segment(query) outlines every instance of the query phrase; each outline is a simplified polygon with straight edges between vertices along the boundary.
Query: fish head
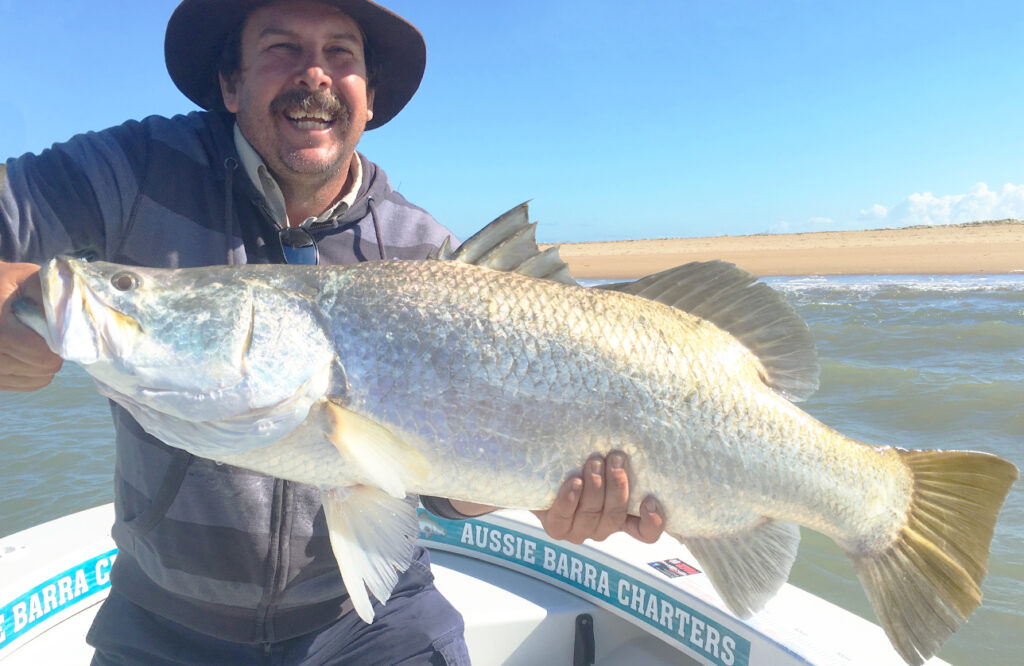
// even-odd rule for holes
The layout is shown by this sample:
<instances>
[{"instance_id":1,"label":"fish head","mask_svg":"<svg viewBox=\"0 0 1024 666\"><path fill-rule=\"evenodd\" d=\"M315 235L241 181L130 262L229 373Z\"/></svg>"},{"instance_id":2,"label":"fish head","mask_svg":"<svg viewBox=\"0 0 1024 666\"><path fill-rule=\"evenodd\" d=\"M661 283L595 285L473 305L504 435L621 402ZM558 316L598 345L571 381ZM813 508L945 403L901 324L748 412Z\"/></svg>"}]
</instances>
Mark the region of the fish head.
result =
<instances>
[{"instance_id":1,"label":"fish head","mask_svg":"<svg viewBox=\"0 0 1024 666\"><path fill-rule=\"evenodd\" d=\"M188 269L157 269L57 258L41 269L43 308L20 305L15 315L43 336L52 350L66 360L80 364L97 382L100 392L126 407L147 430L172 444L177 432L188 431L192 442L205 438L194 432L196 423L210 424L209 443L277 436L302 422L311 404L326 393L335 352L308 300L293 290L277 288L269 279L270 271L239 270L258 267L212 267Z\"/></svg>"},{"instance_id":2,"label":"fish head","mask_svg":"<svg viewBox=\"0 0 1024 666\"><path fill-rule=\"evenodd\" d=\"M46 327L40 333L54 352L66 360L80 364L101 381L124 390L145 387L170 391L205 392L238 383L245 373L244 357L251 342L253 311L251 293L223 277L222 271L176 271L58 258L48 263L40 272Z\"/></svg>"}]
</instances>

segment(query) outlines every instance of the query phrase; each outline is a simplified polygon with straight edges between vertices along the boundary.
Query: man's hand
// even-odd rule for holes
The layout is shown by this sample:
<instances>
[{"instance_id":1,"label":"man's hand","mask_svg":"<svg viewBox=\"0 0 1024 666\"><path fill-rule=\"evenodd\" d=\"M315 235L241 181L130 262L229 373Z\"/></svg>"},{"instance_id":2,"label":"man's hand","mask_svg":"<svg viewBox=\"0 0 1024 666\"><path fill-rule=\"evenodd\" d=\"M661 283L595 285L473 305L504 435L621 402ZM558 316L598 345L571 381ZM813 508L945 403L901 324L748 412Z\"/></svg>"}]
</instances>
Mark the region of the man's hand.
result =
<instances>
[{"instance_id":1,"label":"man's hand","mask_svg":"<svg viewBox=\"0 0 1024 666\"><path fill-rule=\"evenodd\" d=\"M664 529L664 518L654 497L647 497L640 506L640 516L627 515L629 491L626 455L620 452L612 452L605 458L595 455L588 460L580 474L571 476L564 482L551 508L543 511L534 511L549 536L579 544L586 539L603 540L615 532L624 531L642 542L653 543L659 539ZM476 516L495 510L492 506L450 499L453 507L465 516Z\"/></svg>"},{"instance_id":2,"label":"man's hand","mask_svg":"<svg viewBox=\"0 0 1024 666\"><path fill-rule=\"evenodd\" d=\"M653 543L662 535L665 520L655 499L649 496L641 503L639 516L628 515L629 489L626 455L620 452L612 452L605 458L598 456L591 457L584 466L582 474L569 477L563 484L551 508L545 511L534 511L548 534L554 538L566 540L578 544L589 538L600 541L619 531L624 531L642 542Z\"/></svg>"},{"instance_id":3,"label":"man's hand","mask_svg":"<svg viewBox=\"0 0 1024 666\"><path fill-rule=\"evenodd\" d=\"M41 291L38 275L39 267L33 264L0 262L0 390L32 391L46 386L61 367L62 359L50 350L42 338L19 321L11 311L11 303L24 294L40 303L42 302Z\"/></svg>"}]
</instances>

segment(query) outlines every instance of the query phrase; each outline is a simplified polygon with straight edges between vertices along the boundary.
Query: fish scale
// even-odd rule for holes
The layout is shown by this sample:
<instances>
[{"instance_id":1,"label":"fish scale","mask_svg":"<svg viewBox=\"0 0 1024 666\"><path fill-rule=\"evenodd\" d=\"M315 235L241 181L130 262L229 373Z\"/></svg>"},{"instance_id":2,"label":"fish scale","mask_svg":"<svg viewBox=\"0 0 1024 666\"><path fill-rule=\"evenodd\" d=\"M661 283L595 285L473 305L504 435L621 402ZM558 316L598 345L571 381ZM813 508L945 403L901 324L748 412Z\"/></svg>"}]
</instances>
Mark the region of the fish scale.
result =
<instances>
[{"instance_id":1,"label":"fish scale","mask_svg":"<svg viewBox=\"0 0 1024 666\"><path fill-rule=\"evenodd\" d=\"M328 299L345 307L344 315L325 310L339 344L339 356L353 387L350 407L389 426L405 440L438 441L437 464L460 460L459 487L425 487L417 490L527 508L543 508L550 504L557 485L592 453L621 449L633 454L631 469L636 489L655 489L664 506L693 506L686 488L735 486L743 475L755 472L757 460L737 461L740 465L696 466L697 479L689 471L669 480L642 466L645 459L716 460L702 449L705 442L728 441L737 451L752 431L770 430L779 417L752 409L751 387L759 388L764 403L786 405L766 388L739 381L757 373L757 360L721 331L663 305L610 292L541 283L520 276L442 262L414 265L396 262L359 266L359 296L347 296L343 280ZM464 331L456 346L434 357L414 353L420 343L388 342L373 330L375 319L391 330L415 331L415 339L434 338L449 343L448 326ZM544 494L536 496L492 488L495 473L519 479L526 472L535 473L542 467ZM785 452L822 439L815 432L798 439L770 443L771 457L791 466ZM508 467L493 452L513 449L545 464L527 469ZM668 509L670 530L679 535L714 536L714 530L687 524ZM443 429L418 415L445 412L447 404L468 404L470 408L445 415ZM552 367L570 381L556 384L541 381ZM645 327L634 326L633 308L644 311ZM375 377L389 377L388 391L378 391ZM459 313L442 326L439 311ZM674 369L675 359L686 359L686 374ZM665 330L678 330L683 340L666 338ZM443 402L435 398L447 390L455 399ZM595 377L595 383L571 381L573 377ZM721 357L735 359L731 366L721 366ZM701 396L688 407L687 394ZM614 302L629 301L630 310Z\"/></svg>"}]
</instances>

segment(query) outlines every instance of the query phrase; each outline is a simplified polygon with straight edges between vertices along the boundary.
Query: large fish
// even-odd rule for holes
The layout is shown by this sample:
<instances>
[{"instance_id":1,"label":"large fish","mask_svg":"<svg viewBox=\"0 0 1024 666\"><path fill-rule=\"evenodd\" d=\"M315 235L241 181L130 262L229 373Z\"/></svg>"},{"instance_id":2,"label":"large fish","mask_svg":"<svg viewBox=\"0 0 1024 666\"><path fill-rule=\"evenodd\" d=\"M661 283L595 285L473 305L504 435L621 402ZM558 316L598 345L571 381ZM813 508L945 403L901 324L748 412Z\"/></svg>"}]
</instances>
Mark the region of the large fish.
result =
<instances>
[{"instance_id":1,"label":"large fish","mask_svg":"<svg viewBox=\"0 0 1024 666\"><path fill-rule=\"evenodd\" d=\"M321 487L335 554L357 611L368 622L374 617L366 588L383 603L408 561L419 524L407 494L430 494L529 510L549 507L563 479L594 453L627 452L633 512L648 493L660 499L668 532L687 544L730 609L743 618L760 609L785 581L798 550L799 524L827 534L849 555L888 636L905 661L916 665L933 654L977 606L997 513L1018 472L1013 464L989 454L959 451L913 451L856 442L830 429L792 405L817 389L817 361L807 327L772 290L728 263L692 264L630 283L587 289L575 284L554 251L539 253L524 205L501 217L453 253L444 248L439 259L411 262L381 261L344 267L244 266L165 270L55 259L42 269L43 308L21 300L14 311L63 358L80 364L96 379L100 392L125 406L149 433L197 455Z\"/></svg>"}]
</instances>

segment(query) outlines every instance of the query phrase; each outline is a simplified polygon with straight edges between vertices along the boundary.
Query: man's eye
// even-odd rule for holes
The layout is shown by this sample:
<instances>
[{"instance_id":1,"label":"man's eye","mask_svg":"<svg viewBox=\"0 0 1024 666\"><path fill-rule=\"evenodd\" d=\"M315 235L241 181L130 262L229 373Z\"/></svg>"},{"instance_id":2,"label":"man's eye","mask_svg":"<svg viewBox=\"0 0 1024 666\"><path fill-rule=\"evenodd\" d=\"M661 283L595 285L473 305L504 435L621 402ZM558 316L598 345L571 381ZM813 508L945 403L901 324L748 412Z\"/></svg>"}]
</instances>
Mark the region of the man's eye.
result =
<instances>
[{"instance_id":1,"label":"man's eye","mask_svg":"<svg viewBox=\"0 0 1024 666\"><path fill-rule=\"evenodd\" d=\"M290 43L278 43L270 46L269 49L274 50L288 51L289 52L298 50L298 46L294 44Z\"/></svg>"}]
</instances>

